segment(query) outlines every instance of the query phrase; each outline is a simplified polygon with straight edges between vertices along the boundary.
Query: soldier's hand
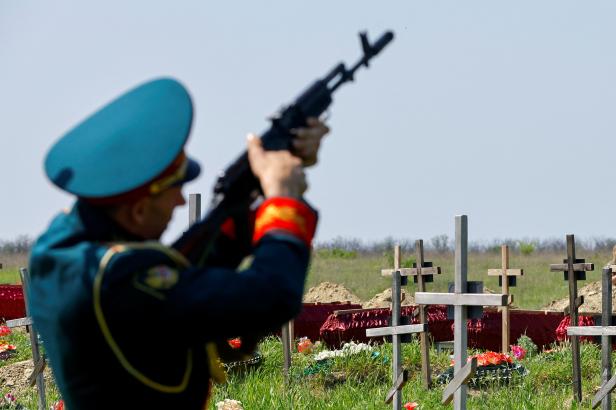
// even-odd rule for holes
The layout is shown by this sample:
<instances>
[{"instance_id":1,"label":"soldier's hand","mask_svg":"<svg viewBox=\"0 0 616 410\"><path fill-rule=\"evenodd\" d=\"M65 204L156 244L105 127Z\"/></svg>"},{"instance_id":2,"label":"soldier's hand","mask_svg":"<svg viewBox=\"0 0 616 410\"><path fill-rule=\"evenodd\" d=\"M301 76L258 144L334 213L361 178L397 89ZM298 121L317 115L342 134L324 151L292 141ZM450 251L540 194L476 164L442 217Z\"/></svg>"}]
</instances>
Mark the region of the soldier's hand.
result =
<instances>
[{"instance_id":1,"label":"soldier's hand","mask_svg":"<svg viewBox=\"0 0 616 410\"><path fill-rule=\"evenodd\" d=\"M317 163L320 144L322 139L330 130L325 124L316 118L307 118L308 127L298 128L291 131L295 137L293 141L293 153L301 158L304 167L308 167Z\"/></svg>"},{"instance_id":2,"label":"soldier's hand","mask_svg":"<svg viewBox=\"0 0 616 410\"><path fill-rule=\"evenodd\" d=\"M307 188L306 180L302 165L302 159L285 150L279 151L267 151L263 149L260 139L253 134L249 134L247 138L248 148L248 157L252 171L259 180L264 193L265 197L271 197L282 196L287 197L300 198Z\"/></svg>"}]
</instances>

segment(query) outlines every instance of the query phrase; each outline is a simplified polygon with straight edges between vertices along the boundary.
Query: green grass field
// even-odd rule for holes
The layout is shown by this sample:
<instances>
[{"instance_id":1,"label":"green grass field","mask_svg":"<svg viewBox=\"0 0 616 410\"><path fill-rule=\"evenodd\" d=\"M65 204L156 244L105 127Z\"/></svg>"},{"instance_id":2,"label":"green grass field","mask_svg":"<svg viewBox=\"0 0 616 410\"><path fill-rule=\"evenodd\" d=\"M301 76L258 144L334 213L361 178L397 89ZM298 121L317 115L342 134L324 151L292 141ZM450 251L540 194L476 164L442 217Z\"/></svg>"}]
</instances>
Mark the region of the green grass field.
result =
<instances>
[{"instance_id":1,"label":"green grass field","mask_svg":"<svg viewBox=\"0 0 616 410\"><path fill-rule=\"evenodd\" d=\"M344 285L362 300L366 301L391 286L391 279L380 277L380 269L393 267L392 255L372 256L352 256L334 257L330 252L316 251L313 259L307 283L307 289L324 281L330 281ZM524 276L517 279L517 286L510 289L514 297L514 306L525 309L539 309L554 300L568 296L567 283L563 279L563 273L549 272L549 264L562 262L564 254L536 253L527 256L512 252L510 256L510 267L524 269ZM501 267L501 252L497 253L470 253L468 258L469 280L484 281L484 286L498 293L498 277L487 277L487 269ZM442 254L427 252L426 259L441 267L442 274L435 276L434 282L426 284L428 291L447 291L448 282L453 282L453 273L454 257L453 253ZM586 254L579 252L577 256L595 264L595 272L588 272L586 283L600 280L601 268L612 256L609 252ZM415 285L409 280L408 291L415 293ZM413 255L402 255L403 260ZM581 282L579 286L583 286L585 282Z\"/></svg>"},{"instance_id":2,"label":"green grass field","mask_svg":"<svg viewBox=\"0 0 616 410\"><path fill-rule=\"evenodd\" d=\"M240 374L231 374L227 384L215 387L209 408L214 409L214 403L227 398L240 400L246 409L391 409L382 401L390 387L391 346L387 344L376 346L377 358L367 354L333 360L329 368L312 375L307 374L314 362L311 356L294 353L290 384L284 385L282 370L282 350L278 339L268 338L259 346L264 358L260 366ZM582 344L582 368L584 401L579 407L572 402L571 383L571 356L567 345L557 345L552 353L541 353L520 362L529 370L528 376L515 378L507 385L490 384L470 391L468 407L472 409L526 409L589 408L592 397L600 383L600 349L596 345ZM392 255L365 256L316 250L311 266L306 289L325 280L342 284L364 301L390 286L389 280L380 276L380 270L392 266ZM567 295L567 289L561 273L549 273L549 263L560 263L564 254L535 253L530 255L511 254L510 266L524 269L525 275L518 280L518 286L512 289L515 305L521 308L536 309ZM404 402L415 401L424 409L452 408L439 404L443 386L437 386L431 391L423 390L419 378L420 360L418 343L404 344L404 366L411 372L411 378L403 390ZM487 278L487 269L500 267L500 253L471 253L469 257L469 280L483 280L485 287L498 291L497 278ZM442 267L443 273L427 286L430 291L445 291L453 276L453 253L437 254L428 252L425 258ZM18 283L18 267L26 263L26 257L22 255L8 262L6 257L0 260L5 266L0 272L0 283ZM29 357L29 341L25 333L17 333L10 336L12 343L17 344L19 354L0 365L4 366ZM581 251L578 256L596 264L596 271L588 274L587 283L599 280L600 268L611 256L607 253L585 254ZM431 354L434 376L443 371L449 366L448 353L439 354L433 349ZM34 389L28 389L17 399L27 408L35 408L36 398ZM48 388L48 402L52 403L59 398L54 385ZM0 390L4 394L12 390L4 385ZM411 282L409 291L415 292ZM404 260L412 255L403 255Z\"/></svg>"}]
</instances>

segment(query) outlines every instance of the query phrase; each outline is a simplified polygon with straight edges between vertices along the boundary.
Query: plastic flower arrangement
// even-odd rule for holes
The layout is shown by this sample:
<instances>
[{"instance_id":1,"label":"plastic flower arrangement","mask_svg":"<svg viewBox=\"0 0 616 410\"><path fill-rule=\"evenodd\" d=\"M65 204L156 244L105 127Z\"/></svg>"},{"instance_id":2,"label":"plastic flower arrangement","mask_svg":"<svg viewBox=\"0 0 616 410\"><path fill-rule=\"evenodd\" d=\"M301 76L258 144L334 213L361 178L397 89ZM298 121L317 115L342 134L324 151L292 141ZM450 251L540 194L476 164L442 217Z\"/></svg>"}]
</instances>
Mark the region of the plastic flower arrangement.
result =
<instances>
[{"instance_id":1,"label":"plastic flower arrangement","mask_svg":"<svg viewBox=\"0 0 616 410\"><path fill-rule=\"evenodd\" d=\"M225 399L224 401L217 402L216 405L216 409L219 410L243 410L243 407L241 402L236 400L229 399Z\"/></svg>"},{"instance_id":2,"label":"plastic flower arrangement","mask_svg":"<svg viewBox=\"0 0 616 410\"><path fill-rule=\"evenodd\" d=\"M301 337L299 341L297 349L298 349L298 352L305 354L311 354L314 350L314 346L311 340L307 337Z\"/></svg>"},{"instance_id":3,"label":"plastic flower arrangement","mask_svg":"<svg viewBox=\"0 0 616 410\"><path fill-rule=\"evenodd\" d=\"M12 351L16 350L16 346L8 343L8 342L1 340L0 341L0 353L7 351Z\"/></svg>"},{"instance_id":4,"label":"plastic flower arrangement","mask_svg":"<svg viewBox=\"0 0 616 410\"><path fill-rule=\"evenodd\" d=\"M234 349L237 349L241 347L241 339L239 338L235 338L233 339L229 339L228 342L229 346Z\"/></svg>"},{"instance_id":5,"label":"plastic flower arrangement","mask_svg":"<svg viewBox=\"0 0 616 410\"><path fill-rule=\"evenodd\" d=\"M64 410L64 405L63 400L59 400L59 401L53 404L52 406L52 410Z\"/></svg>"},{"instance_id":6,"label":"plastic flower arrangement","mask_svg":"<svg viewBox=\"0 0 616 410\"><path fill-rule=\"evenodd\" d=\"M521 360L525 357L527 352L523 347L516 345L512 345L511 347L511 351L516 360Z\"/></svg>"},{"instance_id":7,"label":"plastic flower arrangement","mask_svg":"<svg viewBox=\"0 0 616 410\"><path fill-rule=\"evenodd\" d=\"M469 382L469 386L476 387L483 383L488 382L508 383L514 375L523 376L527 375L528 371L519 363L515 363L511 355L505 353L501 353L489 351L468 357L467 361L471 361L473 358L477 358L477 369L474 377ZM443 384L447 383L454 377L454 362L452 359L450 368L437 377L437 382ZM523 351L516 349L518 356Z\"/></svg>"}]
</instances>

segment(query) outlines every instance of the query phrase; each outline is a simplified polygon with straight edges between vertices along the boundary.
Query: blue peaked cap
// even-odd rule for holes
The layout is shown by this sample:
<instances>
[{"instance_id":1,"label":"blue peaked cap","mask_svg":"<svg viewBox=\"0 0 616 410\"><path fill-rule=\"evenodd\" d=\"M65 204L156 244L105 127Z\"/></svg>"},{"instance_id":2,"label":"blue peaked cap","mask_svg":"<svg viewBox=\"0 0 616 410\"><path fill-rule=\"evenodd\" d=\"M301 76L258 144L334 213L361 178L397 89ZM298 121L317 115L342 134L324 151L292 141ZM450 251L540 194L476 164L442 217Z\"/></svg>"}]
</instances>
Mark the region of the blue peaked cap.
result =
<instances>
[{"instance_id":1,"label":"blue peaked cap","mask_svg":"<svg viewBox=\"0 0 616 410\"><path fill-rule=\"evenodd\" d=\"M200 172L199 164L191 159L183 157L183 149L191 129L193 110L191 98L184 86L174 79L163 78L147 82L125 93L96 112L60 138L48 152L45 162L45 174L58 187L79 197L97 199L119 196L145 186L170 170L178 160L184 158L180 172L173 185L184 183L197 177Z\"/></svg>"}]
</instances>

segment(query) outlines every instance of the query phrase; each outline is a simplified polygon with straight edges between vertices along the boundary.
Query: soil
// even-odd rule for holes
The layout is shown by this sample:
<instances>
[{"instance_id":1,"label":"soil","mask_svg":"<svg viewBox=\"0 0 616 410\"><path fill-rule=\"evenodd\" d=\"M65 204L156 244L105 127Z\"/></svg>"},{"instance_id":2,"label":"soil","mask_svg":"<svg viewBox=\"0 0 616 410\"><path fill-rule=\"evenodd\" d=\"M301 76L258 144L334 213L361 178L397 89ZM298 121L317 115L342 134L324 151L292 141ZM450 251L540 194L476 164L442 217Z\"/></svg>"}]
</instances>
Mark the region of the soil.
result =
<instances>
[{"instance_id":1,"label":"soil","mask_svg":"<svg viewBox=\"0 0 616 410\"><path fill-rule=\"evenodd\" d=\"M34 368L32 360L26 360L7 365L0 368L0 385L2 388L7 390L16 397L22 396L29 388L28 379ZM44 371L44 377L46 384L52 380L52 374L50 368L46 367Z\"/></svg>"},{"instance_id":2,"label":"soil","mask_svg":"<svg viewBox=\"0 0 616 410\"><path fill-rule=\"evenodd\" d=\"M341 302L348 302L358 304L362 304L361 300L348 289L342 285L330 282L323 282L318 285L309 289L307 293L304 296L304 302L309 303L314 303L318 302L322 303Z\"/></svg>"},{"instance_id":3,"label":"soil","mask_svg":"<svg viewBox=\"0 0 616 410\"><path fill-rule=\"evenodd\" d=\"M578 290L578 295L584 295L584 303L578 308L581 313L589 312L587 313L601 313L602 309L602 295L601 282L597 281L589 284L579 289ZM553 310L562 312L565 308L569 306L569 297L567 297L556 301L553 301L544 307L545 310ZM613 285L612 290L612 311L616 313L616 290Z\"/></svg>"},{"instance_id":4,"label":"soil","mask_svg":"<svg viewBox=\"0 0 616 410\"><path fill-rule=\"evenodd\" d=\"M363 305L363 308L389 308L391 305L391 297L392 291L390 287L382 292L376 295L369 301ZM414 305L414 297L403 289L402 290L402 301L401 305L404 306Z\"/></svg>"}]
</instances>

